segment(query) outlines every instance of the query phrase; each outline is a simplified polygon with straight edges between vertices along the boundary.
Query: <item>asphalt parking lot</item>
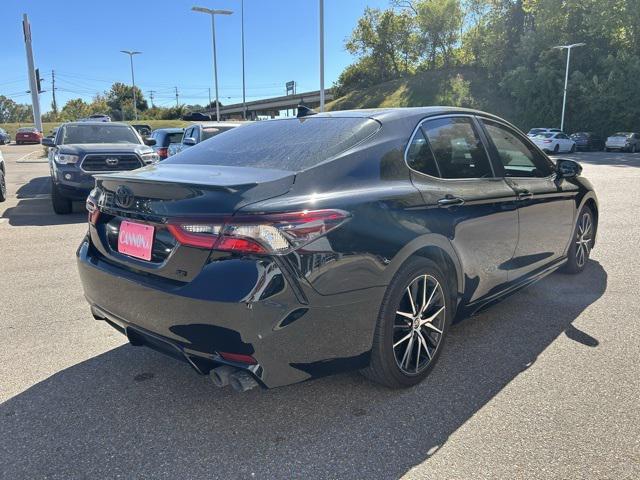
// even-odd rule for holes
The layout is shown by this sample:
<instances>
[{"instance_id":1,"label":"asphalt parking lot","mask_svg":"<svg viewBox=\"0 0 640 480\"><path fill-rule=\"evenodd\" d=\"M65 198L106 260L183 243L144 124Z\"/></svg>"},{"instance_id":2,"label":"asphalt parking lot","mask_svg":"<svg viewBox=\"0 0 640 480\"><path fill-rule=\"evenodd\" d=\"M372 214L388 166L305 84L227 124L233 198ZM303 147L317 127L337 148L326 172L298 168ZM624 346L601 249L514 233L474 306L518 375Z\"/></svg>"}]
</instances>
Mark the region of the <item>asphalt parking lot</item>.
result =
<instances>
[{"instance_id":1,"label":"asphalt parking lot","mask_svg":"<svg viewBox=\"0 0 640 480\"><path fill-rule=\"evenodd\" d=\"M586 271L581 276L555 274L454 327L438 367L424 383L408 390L394 392L370 383L355 372L268 391L256 389L243 394L215 388L207 378L199 377L186 366L149 350L129 346L123 337L105 324L93 320L83 297L73 255L87 227L81 204L73 216L55 216L50 207L47 164L36 158L41 146L1 146L7 165L8 201L0 205L0 478L429 478L640 478L640 302L640 154L586 153L566 156L581 161L600 198L600 224L598 242Z\"/></svg>"}]
</instances>

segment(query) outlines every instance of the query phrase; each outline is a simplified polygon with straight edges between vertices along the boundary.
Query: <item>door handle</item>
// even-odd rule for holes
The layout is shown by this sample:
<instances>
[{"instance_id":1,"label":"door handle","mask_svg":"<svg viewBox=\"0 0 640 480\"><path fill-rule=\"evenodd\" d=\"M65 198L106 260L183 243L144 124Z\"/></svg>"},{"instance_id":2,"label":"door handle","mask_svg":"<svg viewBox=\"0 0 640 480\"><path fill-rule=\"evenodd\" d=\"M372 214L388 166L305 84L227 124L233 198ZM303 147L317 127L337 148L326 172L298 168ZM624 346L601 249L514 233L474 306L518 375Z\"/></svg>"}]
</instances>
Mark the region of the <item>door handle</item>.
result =
<instances>
[{"instance_id":1,"label":"door handle","mask_svg":"<svg viewBox=\"0 0 640 480\"><path fill-rule=\"evenodd\" d=\"M517 192L517 198L520 200L525 200L530 199L533 197L533 193L525 189L524 189Z\"/></svg>"},{"instance_id":2,"label":"door handle","mask_svg":"<svg viewBox=\"0 0 640 480\"><path fill-rule=\"evenodd\" d=\"M447 195L443 198L438 200L437 202L439 206L443 207L458 206L464 204L464 199L450 195Z\"/></svg>"}]
</instances>

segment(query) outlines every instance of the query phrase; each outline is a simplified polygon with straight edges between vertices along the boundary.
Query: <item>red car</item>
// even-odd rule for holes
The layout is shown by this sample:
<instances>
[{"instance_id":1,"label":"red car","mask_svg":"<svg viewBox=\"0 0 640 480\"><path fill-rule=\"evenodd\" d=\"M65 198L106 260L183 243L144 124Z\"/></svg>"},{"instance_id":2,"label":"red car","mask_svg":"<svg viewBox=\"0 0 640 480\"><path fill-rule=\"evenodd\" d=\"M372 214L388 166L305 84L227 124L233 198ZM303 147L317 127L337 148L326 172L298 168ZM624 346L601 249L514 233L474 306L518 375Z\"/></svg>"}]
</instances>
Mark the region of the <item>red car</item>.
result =
<instances>
[{"instance_id":1,"label":"red car","mask_svg":"<svg viewBox=\"0 0 640 480\"><path fill-rule=\"evenodd\" d=\"M40 143L43 137L42 133L38 131L35 127L23 127L18 129L16 135L15 140L18 145L22 144L31 143Z\"/></svg>"}]
</instances>

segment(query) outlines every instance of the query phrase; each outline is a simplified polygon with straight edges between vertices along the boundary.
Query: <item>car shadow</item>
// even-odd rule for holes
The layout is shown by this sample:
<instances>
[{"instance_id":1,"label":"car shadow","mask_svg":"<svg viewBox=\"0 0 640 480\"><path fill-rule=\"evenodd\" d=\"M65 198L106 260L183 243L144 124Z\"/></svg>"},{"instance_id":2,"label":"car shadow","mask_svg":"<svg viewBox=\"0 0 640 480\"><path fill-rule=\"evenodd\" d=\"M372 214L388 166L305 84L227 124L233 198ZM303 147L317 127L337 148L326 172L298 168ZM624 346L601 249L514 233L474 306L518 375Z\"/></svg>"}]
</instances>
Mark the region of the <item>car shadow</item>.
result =
<instances>
[{"instance_id":1,"label":"car shadow","mask_svg":"<svg viewBox=\"0 0 640 480\"><path fill-rule=\"evenodd\" d=\"M591 260L582 274L574 277L557 273L452 328L448 343L437 367L423 383L407 390L393 391L374 384L354 372L267 391L256 389L239 395L229 389L216 389L206 377L198 377L185 366L152 351L124 345L63 370L0 405L0 452L5 478L83 477L216 478L398 478L437 453L451 435L513 380L537 361L538 356L561 334L578 343L578 348L590 348L598 356L598 341L572 323L589 306L601 297L607 288L607 274L600 264ZM105 335L108 327L101 323L95 326Z\"/></svg>"},{"instance_id":2,"label":"car shadow","mask_svg":"<svg viewBox=\"0 0 640 480\"><path fill-rule=\"evenodd\" d=\"M34 177L27 183L20 186L16 192L16 197L18 200L16 206L7 208L0 218L8 219L10 225L15 226L43 226L73 224L86 222L86 213L82 202L74 202L73 207L74 213L67 215L56 215L52 208L50 196L51 192L50 176Z\"/></svg>"}]
</instances>

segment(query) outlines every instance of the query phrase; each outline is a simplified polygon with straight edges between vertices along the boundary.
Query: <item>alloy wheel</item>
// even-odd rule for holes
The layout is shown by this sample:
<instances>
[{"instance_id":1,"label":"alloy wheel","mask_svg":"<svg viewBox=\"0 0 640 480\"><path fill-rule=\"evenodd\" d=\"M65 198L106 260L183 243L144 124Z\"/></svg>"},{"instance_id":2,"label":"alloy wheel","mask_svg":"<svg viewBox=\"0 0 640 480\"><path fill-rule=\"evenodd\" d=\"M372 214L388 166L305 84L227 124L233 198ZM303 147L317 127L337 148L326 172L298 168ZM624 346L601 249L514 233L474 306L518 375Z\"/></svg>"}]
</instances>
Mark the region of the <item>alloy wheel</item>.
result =
<instances>
[{"instance_id":1,"label":"alloy wheel","mask_svg":"<svg viewBox=\"0 0 640 480\"><path fill-rule=\"evenodd\" d=\"M414 279L406 288L395 315L393 338L393 350L397 366L405 375L416 375L423 371L429 364L434 356L442 340L446 319L446 308L445 299L442 287L433 276L425 274Z\"/></svg>"},{"instance_id":2,"label":"alloy wheel","mask_svg":"<svg viewBox=\"0 0 640 480\"><path fill-rule=\"evenodd\" d=\"M592 245L593 233L593 224L591 214L587 211L585 211L579 221L576 236L576 263L579 268L583 267L588 259Z\"/></svg>"}]
</instances>

